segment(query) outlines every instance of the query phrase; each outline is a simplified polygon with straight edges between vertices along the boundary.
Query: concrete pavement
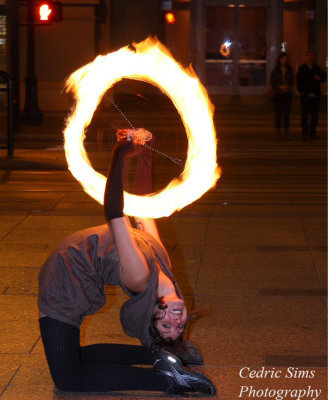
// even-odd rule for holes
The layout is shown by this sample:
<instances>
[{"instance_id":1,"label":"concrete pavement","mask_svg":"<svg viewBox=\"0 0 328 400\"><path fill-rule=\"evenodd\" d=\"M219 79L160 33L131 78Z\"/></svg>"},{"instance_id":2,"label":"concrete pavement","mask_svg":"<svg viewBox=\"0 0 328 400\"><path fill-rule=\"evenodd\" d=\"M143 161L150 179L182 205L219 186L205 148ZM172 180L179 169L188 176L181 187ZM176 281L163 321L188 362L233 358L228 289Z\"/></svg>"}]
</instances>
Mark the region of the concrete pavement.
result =
<instances>
[{"instance_id":1,"label":"concrete pavement","mask_svg":"<svg viewBox=\"0 0 328 400\"><path fill-rule=\"evenodd\" d=\"M315 398L315 390L321 390L318 399L327 399L326 298L327 277L326 260L326 117L321 115L319 130L322 140L307 142L300 141L298 109L295 104L292 114L291 142L275 141L271 109L265 104L218 107L215 117L219 140L219 161L223 174L216 187L196 202L170 217L158 220L159 230L170 254L176 277L186 297L189 310L197 310L201 318L192 322L186 335L199 345L204 354L206 364L201 370L208 374L218 387L218 399L277 398L279 389L286 400L296 398L299 390L307 390L302 398ZM44 127L23 127L16 137L15 158L8 160L4 149L0 151L0 382L0 400L35 399L102 399L109 394L66 394L54 389L39 337L37 303L37 275L42 264L57 244L68 234L77 230L103 223L102 208L85 193L67 170L61 143L62 115L47 113ZM82 344L101 342L138 343L124 335L119 323L118 312L125 296L119 288L107 288L107 304L99 313L87 319L82 328ZM162 119L155 115L151 124L163 126L170 120L178 138L158 141L164 150L179 153L179 144L183 143L183 130L179 122L168 112ZM90 158L99 171L105 171L108 154L98 150L96 129L88 146ZM155 180L159 188L176 173L175 167L160 160L155 172ZM126 393L109 395L115 399L126 397L151 399L161 394ZM250 370L257 371L257 377L249 377ZM267 373L266 378L260 376L262 366Z\"/></svg>"}]
</instances>

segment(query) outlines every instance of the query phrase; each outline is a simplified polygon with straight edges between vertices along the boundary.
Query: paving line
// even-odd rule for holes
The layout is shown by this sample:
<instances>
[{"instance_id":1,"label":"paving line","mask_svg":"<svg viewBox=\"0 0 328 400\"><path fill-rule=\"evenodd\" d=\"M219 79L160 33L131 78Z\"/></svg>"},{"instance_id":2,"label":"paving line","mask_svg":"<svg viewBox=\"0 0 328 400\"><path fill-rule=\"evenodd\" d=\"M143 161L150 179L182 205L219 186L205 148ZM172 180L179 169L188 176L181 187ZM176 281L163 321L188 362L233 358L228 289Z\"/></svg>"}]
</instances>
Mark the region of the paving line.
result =
<instances>
[{"instance_id":1,"label":"paving line","mask_svg":"<svg viewBox=\"0 0 328 400\"><path fill-rule=\"evenodd\" d=\"M0 394L0 399L2 398L6 391L7 391L8 387L10 387L12 382L18 373L22 366L23 365L19 365L19 366L10 380L3 390Z\"/></svg>"},{"instance_id":2,"label":"paving line","mask_svg":"<svg viewBox=\"0 0 328 400\"><path fill-rule=\"evenodd\" d=\"M29 354L31 354L39 342L41 338L40 334L38 338L28 353Z\"/></svg>"},{"instance_id":3,"label":"paving line","mask_svg":"<svg viewBox=\"0 0 328 400\"><path fill-rule=\"evenodd\" d=\"M26 210L26 215L21 219L8 231L7 232L4 236L0 238L0 242L4 239L17 227L29 216L30 210Z\"/></svg>"},{"instance_id":4,"label":"paving line","mask_svg":"<svg viewBox=\"0 0 328 400\"><path fill-rule=\"evenodd\" d=\"M313 255L313 250L312 252L310 241L308 236L307 231L305 228L304 222L303 220L304 216L299 216L299 220L300 220L303 231L304 236L309 249L310 254L312 262L316 276L318 284L321 289L324 289L323 278L320 273L315 257ZM324 300L323 298L325 305L327 301L327 299L326 298Z\"/></svg>"}]
</instances>

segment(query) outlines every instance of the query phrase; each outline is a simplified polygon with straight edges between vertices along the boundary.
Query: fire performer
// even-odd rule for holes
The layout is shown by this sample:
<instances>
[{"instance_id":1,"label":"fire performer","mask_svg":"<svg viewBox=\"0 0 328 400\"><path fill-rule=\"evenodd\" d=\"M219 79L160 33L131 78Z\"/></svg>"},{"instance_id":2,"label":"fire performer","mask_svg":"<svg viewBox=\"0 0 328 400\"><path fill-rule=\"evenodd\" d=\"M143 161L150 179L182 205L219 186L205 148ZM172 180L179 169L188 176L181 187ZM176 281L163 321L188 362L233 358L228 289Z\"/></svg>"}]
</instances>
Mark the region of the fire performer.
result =
<instances>
[{"instance_id":1,"label":"fire performer","mask_svg":"<svg viewBox=\"0 0 328 400\"><path fill-rule=\"evenodd\" d=\"M139 152L139 163L135 182L136 194L141 195L151 192L151 176L152 154L143 145L147 139L137 130L118 130L118 143L115 147L105 189L104 208L107 224L76 232L64 240L50 256L41 270L39 277L39 302L41 335L51 375L57 388L64 391L93 392L137 390L150 391L162 391L168 394L183 394L187 392L200 392L212 395L216 393L215 386L207 377L188 366L202 364L202 355L192 342L182 340L188 318L183 296L172 274L169 257L160 239L154 220L136 218L137 229L133 229L123 211L123 166L127 158ZM123 305L120 312L122 327L127 335L138 338L144 346L105 343L80 347L80 326L85 316L96 313L105 303L104 284L120 285L130 298ZM138 365L153 365L153 368L138 367Z\"/></svg>"}]
</instances>

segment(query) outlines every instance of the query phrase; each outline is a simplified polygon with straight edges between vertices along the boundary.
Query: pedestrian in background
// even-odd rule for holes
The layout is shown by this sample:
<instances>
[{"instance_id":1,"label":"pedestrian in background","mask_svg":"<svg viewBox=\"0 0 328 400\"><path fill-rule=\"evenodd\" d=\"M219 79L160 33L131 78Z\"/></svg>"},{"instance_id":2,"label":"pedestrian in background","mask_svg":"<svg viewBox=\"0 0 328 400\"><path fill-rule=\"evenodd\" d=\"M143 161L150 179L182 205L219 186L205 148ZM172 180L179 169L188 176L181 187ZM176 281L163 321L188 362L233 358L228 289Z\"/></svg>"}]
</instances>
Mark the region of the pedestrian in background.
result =
<instances>
[{"instance_id":1,"label":"pedestrian in background","mask_svg":"<svg viewBox=\"0 0 328 400\"><path fill-rule=\"evenodd\" d=\"M315 57L315 52L312 50L308 50L305 56L305 63L299 67L297 74L297 88L300 94L301 115L302 136L303 140L312 139L321 139L316 133L321 93L320 84L326 81L326 72L322 70L319 66L314 63ZM309 113L310 115L310 127L309 124Z\"/></svg>"},{"instance_id":2,"label":"pedestrian in background","mask_svg":"<svg viewBox=\"0 0 328 400\"><path fill-rule=\"evenodd\" d=\"M277 140L290 140L289 135L288 137L290 122L290 112L292 100L292 91L295 79L293 71L290 66L287 53L283 52L278 56L277 65L271 73L270 86L271 84L271 99L273 100L275 116L275 125L277 137ZM283 133L282 130L282 124L283 126Z\"/></svg>"}]
</instances>

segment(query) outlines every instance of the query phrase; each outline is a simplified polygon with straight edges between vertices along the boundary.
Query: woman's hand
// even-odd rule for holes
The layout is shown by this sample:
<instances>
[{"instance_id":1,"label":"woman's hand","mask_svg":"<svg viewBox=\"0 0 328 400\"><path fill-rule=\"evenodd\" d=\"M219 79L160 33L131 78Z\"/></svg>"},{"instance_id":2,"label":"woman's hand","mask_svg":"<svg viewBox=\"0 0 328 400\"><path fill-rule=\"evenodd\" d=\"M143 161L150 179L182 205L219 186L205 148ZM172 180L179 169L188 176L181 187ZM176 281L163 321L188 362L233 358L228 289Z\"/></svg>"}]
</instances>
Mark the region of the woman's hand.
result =
<instances>
[{"instance_id":1,"label":"woman's hand","mask_svg":"<svg viewBox=\"0 0 328 400\"><path fill-rule=\"evenodd\" d=\"M118 129L116 133L118 142L125 141L132 141L136 144L141 145L145 145L145 143L151 140L152 136L151 132L148 131L142 128L137 128L139 129Z\"/></svg>"}]
</instances>

